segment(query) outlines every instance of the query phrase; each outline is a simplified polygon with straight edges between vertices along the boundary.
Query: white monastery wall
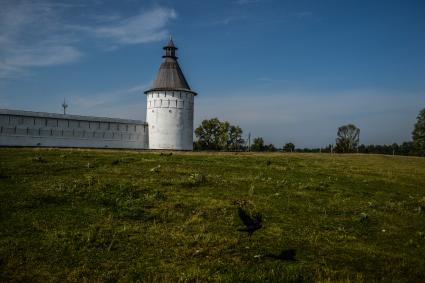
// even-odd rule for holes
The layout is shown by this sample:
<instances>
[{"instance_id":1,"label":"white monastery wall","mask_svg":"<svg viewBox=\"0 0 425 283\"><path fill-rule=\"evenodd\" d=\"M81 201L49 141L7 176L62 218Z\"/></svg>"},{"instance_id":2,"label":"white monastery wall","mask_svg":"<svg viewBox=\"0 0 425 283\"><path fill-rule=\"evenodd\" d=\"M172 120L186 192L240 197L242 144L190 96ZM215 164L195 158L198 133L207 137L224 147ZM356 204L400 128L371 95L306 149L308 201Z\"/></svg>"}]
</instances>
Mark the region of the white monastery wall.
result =
<instances>
[{"instance_id":1,"label":"white monastery wall","mask_svg":"<svg viewBox=\"0 0 425 283\"><path fill-rule=\"evenodd\" d=\"M153 91L147 93L147 108L146 121L149 126L149 149L155 149L193 150L193 125L194 103L194 93L185 91Z\"/></svg>"},{"instance_id":2,"label":"white monastery wall","mask_svg":"<svg viewBox=\"0 0 425 283\"><path fill-rule=\"evenodd\" d=\"M36 112L0 109L0 146L27 146L62 147L114 148L148 149L148 127L146 123L138 120L132 120L108 118L84 116L55 114L51 113Z\"/></svg>"}]
</instances>

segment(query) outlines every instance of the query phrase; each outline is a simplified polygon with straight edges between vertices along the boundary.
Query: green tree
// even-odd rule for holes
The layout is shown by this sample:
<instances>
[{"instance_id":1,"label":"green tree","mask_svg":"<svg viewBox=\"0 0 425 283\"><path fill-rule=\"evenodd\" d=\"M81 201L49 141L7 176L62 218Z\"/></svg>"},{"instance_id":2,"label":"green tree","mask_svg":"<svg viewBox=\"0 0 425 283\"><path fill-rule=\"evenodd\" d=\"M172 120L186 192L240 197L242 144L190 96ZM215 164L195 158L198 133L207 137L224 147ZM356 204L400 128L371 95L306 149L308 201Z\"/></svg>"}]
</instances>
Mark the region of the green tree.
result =
<instances>
[{"instance_id":1,"label":"green tree","mask_svg":"<svg viewBox=\"0 0 425 283\"><path fill-rule=\"evenodd\" d=\"M397 143L393 143L391 146L392 151L392 155L397 155L399 150L399 145Z\"/></svg>"},{"instance_id":2,"label":"green tree","mask_svg":"<svg viewBox=\"0 0 425 283\"><path fill-rule=\"evenodd\" d=\"M354 152L357 148L359 141L360 129L356 127L356 126L352 124L347 124L349 125L344 125L338 128L336 143L336 148L334 149L338 152L343 153Z\"/></svg>"},{"instance_id":3,"label":"green tree","mask_svg":"<svg viewBox=\"0 0 425 283\"><path fill-rule=\"evenodd\" d=\"M274 145L275 144L269 144L264 146L264 151L274 152L278 150L277 149Z\"/></svg>"},{"instance_id":4,"label":"green tree","mask_svg":"<svg viewBox=\"0 0 425 283\"><path fill-rule=\"evenodd\" d=\"M220 121L219 140L219 149L222 150L226 150L226 152L229 148L229 133L230 123L226 121L222 122Z\"/></svg>"},{"instance_id":5,"label":"green tree","mask_svg":"<svg viewBox=\"0 0 425 283\"><path fill-rule=\"evenodd\" d=\"M295 146L294 144L290 142L291 143L286 143L283 148L283 151L290 152L296 151L295 150Z\"/></svg>"},{"instance_id":6,"label":"green tree","mask_svg":"<svg viewBox=\"0 0 425 283\"><path fill-rule=\"evenodd\" d=\"M211 119L207 119L202 121L200 126L195 129L195 135L197 139L194 144L194 148L198 150L239 150L243 148L244 141L242 138L243 131L239 126L235 126L226 121L222 122L217 118L213 118Z\"/></svg>"},{"instance_id":7,"label":"green tree","mask_svg":"<svg viewBox=\"0 0 425 283\"><path fill-rule=\"evenodd\" d=\"M404 142L400 145L399 150L401 155L409 155L413 153L413 142Z\"/></svg>"},{"instance_id":8,"label":"green tree","mask_svg":"<svg viewBox=\"0 0 425 283\"><path fill-rule=\"evenodd\" d=\"M222 127L222 123L216 117L211 119L202 121L200 126L195 129L195 135L197 138L196 144L197 144L196 148L200 149L209 150L216 150L220 149L220 143Z\"/></svg>"},{"instance_id":9,"label":"green tree","mask_svg":"<svg viewBox=\"0 0 425 283\"><path fill-rule=\"evenodd\" d=\"M242 137L243 132L241 128L238 126L231 126L229 127L228 136L228 148L229 150L238 151L243 148L243 146L245 142L243 138Z\"/></svg>"},{"instance_id":10,"label":"green tree","mask_svg":"<svg viewBox=\"0 0 425 283\"><path fill-rule=\"evenodd\" d=\"M264 151L265 149L264 141L262 137L257 137L256 139L255 137L251 146L251 151Z\"/></svg>"},{"instance_id":11,"label":"green tree","mask_svg":"<svg viewBox=\"0 0 425 283\"><path fill-rule=\"evenodd\" d=\"M417 117L417 121L414 127L412 134L413 147L414 153L421 156L425 156L425 108L420 111L418 116Z\"/></svg>"}]
</instances>

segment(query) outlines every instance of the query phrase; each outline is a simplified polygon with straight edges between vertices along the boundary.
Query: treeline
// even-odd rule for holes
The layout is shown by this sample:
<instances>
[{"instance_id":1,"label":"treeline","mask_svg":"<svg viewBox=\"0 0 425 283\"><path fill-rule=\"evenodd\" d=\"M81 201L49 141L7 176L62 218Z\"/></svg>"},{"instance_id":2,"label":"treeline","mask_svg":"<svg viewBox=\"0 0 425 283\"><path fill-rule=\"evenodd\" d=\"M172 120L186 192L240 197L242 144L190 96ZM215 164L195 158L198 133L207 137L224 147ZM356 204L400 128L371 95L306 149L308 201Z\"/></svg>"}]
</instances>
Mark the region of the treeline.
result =
<instances>
[{"instance_id":1,"label":"treeline","mask_svg":"<svg viewBox=\"0 0 425 283\"><path fill-rule=\"evenodd\" d=\"M376 144L366 145L362 144L352 151L350 152L355 153L375 154L396 155L417 155L413 147L413 142L404 142L401 144L394 143L391 145L374 145ZM331 152L340 153L344 152L338 152L333 145L328 145L327 147L321 148L295 148L295 152L327 153L333 153Z\"/></svg>"},{"instance_id":2,"label":"treeline","mask_svg":"<svg viewBox=\"0 0 425 283\"><path fill-rule=\"evenodd\" d=\"M262 137L253 138L251 144L251 136L249 133L247 141L242 138L243 130L238 126L232 125L226 121L221 121L217 118L202 121L201 125L195 129L195 135L197 139L194 143L194 150L239 151L273 152L277 151L290 152L311 152L334 153L356 153L375 154L398 155L410 155L425 156L425 109L422 109L419 114L412 135L412 141L408 141L401 144L394 143L390 145L368 145L360 144L360 129L353 124L343 125L337 129L337 137L334 145L331 144L323 148L298 148L291 142L284 143L281 147L277 147L273 144L266 144Z\"/></svg>"}]
</instances>

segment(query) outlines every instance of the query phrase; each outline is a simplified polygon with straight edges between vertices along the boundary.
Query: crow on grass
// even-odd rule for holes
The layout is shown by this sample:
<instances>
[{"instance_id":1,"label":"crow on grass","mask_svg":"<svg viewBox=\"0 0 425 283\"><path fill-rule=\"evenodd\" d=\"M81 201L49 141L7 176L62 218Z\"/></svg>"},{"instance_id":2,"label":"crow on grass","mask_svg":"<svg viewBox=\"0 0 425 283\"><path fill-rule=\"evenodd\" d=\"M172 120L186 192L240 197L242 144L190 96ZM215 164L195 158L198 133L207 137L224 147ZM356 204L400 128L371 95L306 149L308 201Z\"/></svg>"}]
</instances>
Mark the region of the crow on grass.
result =
<instances>
[{"instance_id":1,"label":"crow on grass","mask_svg":"<svg viewBox=\"0 0 425 283\"><path fill-rule=\"evenodd\" d=\"M239 217L246 227L247 228L242 228L238 229L238 231L243 232L247 232L250 238L254 232L262 228L262 216L261 214L257 214L252 217L248 215L246 211L240 207L238 209L238 213Z\"/></svg>"}]
</instances>

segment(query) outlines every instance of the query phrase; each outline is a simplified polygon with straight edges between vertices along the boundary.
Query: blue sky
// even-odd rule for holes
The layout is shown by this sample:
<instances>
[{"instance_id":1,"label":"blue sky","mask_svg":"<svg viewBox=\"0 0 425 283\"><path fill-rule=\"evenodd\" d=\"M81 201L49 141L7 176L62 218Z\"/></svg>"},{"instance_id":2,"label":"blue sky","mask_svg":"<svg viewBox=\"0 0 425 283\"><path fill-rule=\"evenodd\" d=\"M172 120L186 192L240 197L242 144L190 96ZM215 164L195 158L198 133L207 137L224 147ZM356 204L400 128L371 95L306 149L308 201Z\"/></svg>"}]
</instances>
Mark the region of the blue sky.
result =
<instances>
[{"instance_id":1,"label":"blue sky","mask_svg":"<svg viewBox=\"0 0 425 283\"><path fill-rule=\"evenodd\" d=\"M293 142L300 147L320 147L334 142L338 126L352 122L361 129L361 142L365 144L402 142L409 140L419 110L425 107L425 1L347 1L220 0L128 1L77 0L73 1L36 1L0 0L0 108L5 108L53 112L61 112L60 104L65 96L69 105L69 113L145 120L146 99L143 93L152 83L161 62L162 47L171 33L179 50L180 64L192 88L199 93L195 103L195 127L202 119L216 117L239 125L253 136L262 136L266 142L280 146L286 142Z\"/></svg>"}]
</instances>

